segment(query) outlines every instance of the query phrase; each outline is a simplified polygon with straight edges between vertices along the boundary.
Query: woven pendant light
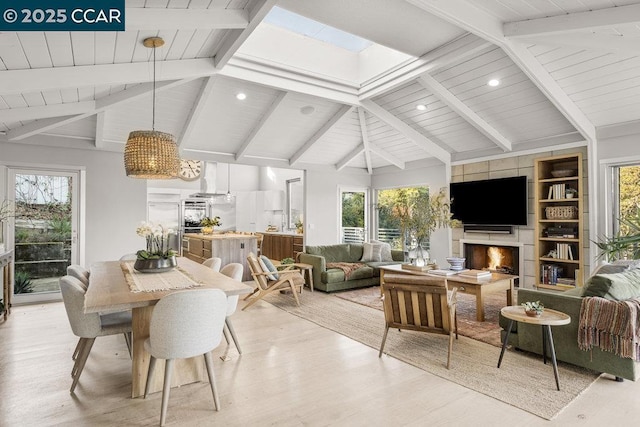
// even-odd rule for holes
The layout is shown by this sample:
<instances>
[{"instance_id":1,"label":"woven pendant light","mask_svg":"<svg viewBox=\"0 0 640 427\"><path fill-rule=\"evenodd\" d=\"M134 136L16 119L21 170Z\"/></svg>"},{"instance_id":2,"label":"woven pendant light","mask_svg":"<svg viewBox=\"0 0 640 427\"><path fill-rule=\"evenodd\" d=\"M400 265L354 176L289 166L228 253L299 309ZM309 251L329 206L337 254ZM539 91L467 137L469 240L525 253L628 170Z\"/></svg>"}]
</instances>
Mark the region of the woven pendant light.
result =
<instances>
[{"instance_id":1,"label":"woven pendant light","mask_svg":"<svg viewBox=\"0 0 640 427\"><path fill-rule=\"evenodd\" d=\"M124 151L124 161L126 176L143 179L173 179L178 177L180 158L178 148L174 136L168 133L160 132L155 130L155 91L156 83L155 68L156 64L155 49L165 44L161 37L153 37L143 40L144 47L153 48L153 93L152 130L138 130L130 132Z\"/></svg>"}]
</instances>

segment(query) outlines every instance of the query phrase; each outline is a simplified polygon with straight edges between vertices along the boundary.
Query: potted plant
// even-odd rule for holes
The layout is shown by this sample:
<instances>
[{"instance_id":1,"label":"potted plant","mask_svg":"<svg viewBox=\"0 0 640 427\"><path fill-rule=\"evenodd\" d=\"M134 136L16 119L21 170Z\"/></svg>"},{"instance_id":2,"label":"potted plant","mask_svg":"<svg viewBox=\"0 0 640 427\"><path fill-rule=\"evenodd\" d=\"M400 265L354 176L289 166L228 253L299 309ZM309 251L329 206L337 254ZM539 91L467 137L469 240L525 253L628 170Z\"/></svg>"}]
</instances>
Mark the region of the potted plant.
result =
<instances>
[{"instance_id":1,"label":"potted plant","mask_svg":"<svg viewBox=\"0 0 640 427\"><path fill-rule=\"evenodd\" d=\"M607 260L628 259L640 259L640 207L637 208L635 216L630 216L626 218L621 218L618 220L623 230L614 236L610 237L603 237L600 242L594 242L600 251L597 258L606 258Z\"/></svg>"},{"instance_id":2,"label":"potted plant","mask_svg":"<svg viewBox=\"0 0 640 427\"><path fill-rule=\"evenodd\" d=\"M220 216L216 216L212 218L210 217L205 217L200 221L200 225L202 228L202 233L205 234L212 234L215 226L221 226Z\"/></svg>"},{"instance_id":3,"label":"potted plant","mask_svg":"<svg viewBox=\"0 0 640 427\"><path fill-rule=\"evenodd\" d=\"M159 272L171 270L177 265L176 252L169 248L169 236L177 232L173 229L162 225L149 222L142 222L140 226L136 229L136 233L140 236L145 238L146 242L146 249L140 250L136 253L137 258L134 265L134 269L143 272Z\"/></svg>"},{"instance_id":4,"label":"potted plant","mask_svg":"<svg viewBox=\"0 0 640 427\"><path fill-rule=\"evenodd\" d=\"M570 199L575 198L578 192L577 189L573 188L566 188L565 193L565 198Z\"/></svg>"},{"instance_id":5,"label":"potted plant","mask_svg":"<svg viewBox=\"0 0 640 427\"><path fill-rule=\"evenodd\" d=\"M302 234L304 230L303 225L303 223L301 219L298 219L295 223L296 230L297 234Z\"/></svg>"},{"instance_id":6,"label":"potted plant","mask_svg":"<svg viewBox=\"0 0 640 427\"><path fill-rule=\"evenodd\" d=\"M428 240L433 231L439 228L455 226L456 221L452 219L450 210L451 202L446 195L445 189L441 188L438 193L430 194L426 188L404 188L391 193L389 197L382 198L378 201L379 207L390 211L392 216L398 219L404 240L405 262L412 262L422 266L430 258L423 246Z\"/></svg>"},{"instance_id":7,"label":"potted plant","mask_svg":"<svg viewBox=\"0 0 640 427\"><path fill-rule=\"evenodd\" d=\"M532 317L540 317L544 310L544 306L540 301L530 302L532 301L528 301L521 304L524 308L525 312L526 315Z\"/></svg>"}]
</instances>

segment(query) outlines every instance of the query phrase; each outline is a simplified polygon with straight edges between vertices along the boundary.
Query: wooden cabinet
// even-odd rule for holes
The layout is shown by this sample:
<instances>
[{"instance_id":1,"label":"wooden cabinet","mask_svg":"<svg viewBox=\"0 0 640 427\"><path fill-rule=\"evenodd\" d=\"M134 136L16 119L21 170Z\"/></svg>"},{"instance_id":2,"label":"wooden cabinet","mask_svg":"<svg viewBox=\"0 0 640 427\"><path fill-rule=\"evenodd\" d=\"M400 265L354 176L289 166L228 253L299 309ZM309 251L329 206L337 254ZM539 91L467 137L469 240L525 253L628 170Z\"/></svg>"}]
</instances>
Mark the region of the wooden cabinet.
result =
<instances>
[{"instance_id":1,"label":"wooden cabinet","mask_svg":"<svg viewBox=\"0 0 640 427\"><path fill-rule=\"evenodd\" d=\"M278 234L264 233L264 237L262 245L261 253L271 259L278 260L280 261L285 258L291 258L295 259L297 252L302 252L303 246L303 235L294 235Z\"/></svg>"},{"instance_id":2,"label":"wooden cabinet","mask_svg":"<svg viewBox=\"0 0 640 427\"><path fill-rule=\"evenodd\" d=\"M215 257L221 258L223 266L229 263L235 262L240 263L244 266L243 280L252 280L246 259L250 252L257 253L257 239L256 235L228 234L210 236L186 235L183 238L183 256L197 262L201 263L208 258Z\"/></svg>"},{"instance_id":3,"label":"wooden cabinet","mask_svg":"<svg viewBox=\"0 0 640 427\"><path fill-rule=\"evenodd\" d=\"M583 244L584 232L584 210L583 205L584 193L582 153L558 156L537 159L534 164L535 216L535 251L537 287L558 290L566 290L582 285L584 262L584 248Z\"/></svg>"}]
</instances>

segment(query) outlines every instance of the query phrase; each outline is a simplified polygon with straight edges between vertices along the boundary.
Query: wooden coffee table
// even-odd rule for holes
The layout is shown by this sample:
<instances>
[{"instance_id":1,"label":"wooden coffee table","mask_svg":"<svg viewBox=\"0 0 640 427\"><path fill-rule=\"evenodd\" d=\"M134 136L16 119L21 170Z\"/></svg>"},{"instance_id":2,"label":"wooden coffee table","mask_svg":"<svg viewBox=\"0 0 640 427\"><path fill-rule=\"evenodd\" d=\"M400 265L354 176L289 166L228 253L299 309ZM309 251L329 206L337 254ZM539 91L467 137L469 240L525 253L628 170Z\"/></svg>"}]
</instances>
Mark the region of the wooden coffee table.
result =
<instances>
[{"instance_id":1,"label":"wooden coffee table","mask_svg":"<svg viewBox=\"0 0 640 427\"><path fill-rule=\"evenodd\" d=\"M570 316L559 311L545 308L542 314L538 317L530 317L525 314L524 307L520 306L509 306L501 309L501 314L509 320L507 331L502 347L497 367L500 368L501 364L508 342L509 334L515 321L537 325L541 325L543 329L543 360L546 365L547 342L549 344L557 390L560 390L555 349L551 330L551 326L565 325L571 322Z\"/></svg>"},{"instance_id":2,"label":"wooden coffee table","mask_svg":"<svg viewBox=\"0 0 640 427\"><path fill-rule=\"evenodd\" d=\"M381 283L384 283L384 271L390 271L397 273L401 273L415 275L421 275L431 277L439 277L446 278L450 288L457 287L459 293L475 295L476 299L476 319L481 322L485 320L484 309L484 296L489 293L500 291L506 291L506 304L511 305L514 303L513 298L513 293L515 281L519 276L497 273L493 273L490 277L479 279L468 278L457 275L441 276L431 275L427 272L403 269L400 264L394 264L380 267L381 273Z\"/></svg>"}]
</instances>

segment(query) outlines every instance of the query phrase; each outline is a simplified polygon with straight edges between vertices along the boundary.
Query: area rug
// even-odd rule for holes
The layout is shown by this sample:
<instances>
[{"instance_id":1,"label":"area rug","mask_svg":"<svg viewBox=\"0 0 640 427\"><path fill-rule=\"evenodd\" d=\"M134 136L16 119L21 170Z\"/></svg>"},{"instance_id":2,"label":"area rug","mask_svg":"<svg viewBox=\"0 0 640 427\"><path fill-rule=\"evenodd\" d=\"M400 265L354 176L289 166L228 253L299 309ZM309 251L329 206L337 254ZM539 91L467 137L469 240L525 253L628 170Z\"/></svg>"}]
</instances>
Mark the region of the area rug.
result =
<instances>
[{"instance_id":1,"label":"area rug","mask_svg":"<svg viewBox=\"0 0 640 427\"><path fill-rule=\"evenodd\" d=\"M598 375L582 368L560 363L559 372L561 391L556 390L552 366L543 364L541 358L510 350L505 355L500 370L496 367L500 352L500 348L462 336L454 344L451 369L446 369L448 338L442 335L415 332L390 330L385 347L386 356L394 357L430 373L451 381L546 419L552 419L596 380ZM384 315L382 311L319 292L305 292L298 307L290 295L274 293L264 297L266 301L285 311L334 331L378 350L380 345L384 329Z\"/></svg>"},{"instance_id":2,"label":"area rug","mask_svg":"<svg viewBox=\"0 0 640 427\"><path fill-rule=\"evenodd\" d=\"M475 296L461 293L457 294L457 301L458 329L459 334L499 347L501 346L499 319L500 309L506 305L506 296L505 292L496 292L485 295L484 299L485 317L485 322L476 321L476 300ZM334 293L336 297L377 309L383 311L383 304L380 298L380 289L378 286L370 287ZM517 298L517 293L513 298Z\"/></svg>"}]
</instances>

